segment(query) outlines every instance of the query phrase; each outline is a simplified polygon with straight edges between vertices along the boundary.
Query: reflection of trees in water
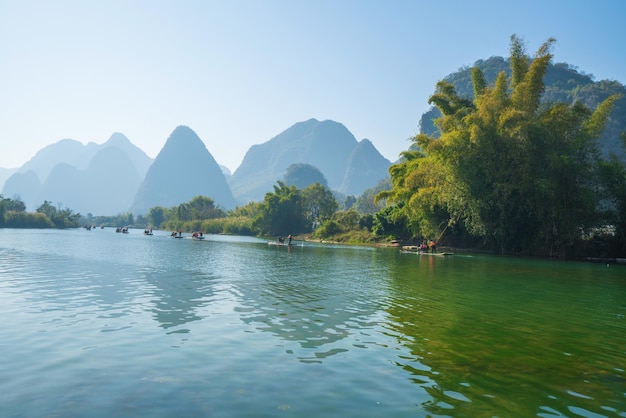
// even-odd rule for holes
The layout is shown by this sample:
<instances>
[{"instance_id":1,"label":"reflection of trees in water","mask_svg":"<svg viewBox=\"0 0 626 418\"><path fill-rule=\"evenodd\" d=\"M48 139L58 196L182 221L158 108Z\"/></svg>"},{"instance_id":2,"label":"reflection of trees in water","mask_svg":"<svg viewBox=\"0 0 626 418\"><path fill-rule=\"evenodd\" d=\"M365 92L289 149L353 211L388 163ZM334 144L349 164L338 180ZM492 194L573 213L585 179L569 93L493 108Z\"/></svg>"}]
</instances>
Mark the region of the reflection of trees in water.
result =
<instances>
[{"instance_id":1,"label":"reflection of trees in water","mask_svg":"<svg viewBox=\"0 0 626 418\"><path fill-rule=\"evenodd\" d=\"M380 282L380 268L370 257L372 252L357 251L353 253L349 249L331 250L320 248L307 248L303 251L282 252L269 250L265 255L264 268L257 273L261 277L252 285L240 289L243 294L241 305L237 310L245 323L254 326L257 330L271 333L283 341L297 343L303 352L299 354L290 349L286 352L295 354L304 362L320 362L326 357L347 351L351 348L340 343L358 329L368 330L379 323L372 319L380 309L380 303L375 294L376 285L372 282Z\"/></svg>"},{"instance_id":2,"label":"reflection of trees in water","mask_svg":"<svg viewBox=\"0 0 626 418\"><path fill-rule=\"evenodd\" d=\"M509 416L530 416L552 412L566 415L574 408L600 413L608 407L613 409L624 399L616 378L626 381L623 372L619 377L615 370L622 352L610 340L624 342L624 337L610 331L614 327L605 325L605 296L598 295L597 280L580 283L580 272L572 271L569 265L537 265L527 260L505 262L494 260L469 262L460 260L412 258L394 265L391 284L393 302L388 304L389 325L400 337L399 342L408 349L410 354L397 358L396 364L410 374L410 380L423 388L432 398L421 406L432 414L475 416L490 415L496 412Z\"/></svg>"}]
</instances>

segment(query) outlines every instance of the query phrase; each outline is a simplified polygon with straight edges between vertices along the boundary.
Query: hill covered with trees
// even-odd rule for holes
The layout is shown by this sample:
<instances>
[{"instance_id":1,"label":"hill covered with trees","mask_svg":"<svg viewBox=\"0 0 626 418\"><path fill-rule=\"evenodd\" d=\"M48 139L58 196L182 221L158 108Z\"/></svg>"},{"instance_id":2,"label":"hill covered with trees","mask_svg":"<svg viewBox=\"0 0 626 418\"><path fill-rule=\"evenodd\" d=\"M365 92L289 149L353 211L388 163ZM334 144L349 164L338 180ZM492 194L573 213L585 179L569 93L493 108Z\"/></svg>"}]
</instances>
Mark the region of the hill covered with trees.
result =
<instances>
[{"instance_id":1,"label":"hill covered with trees","mask_svg":"<svg viewBox=\"0 0 626 418\"><path fill-rule=\"evenodd\" d=\"M500 71L490 83L485 72L478 66L468 70L471 78L472 94L459 92L449 79L440 82L429 100L441 115L435 122L434 128L414 137L415 147L403 153L404 160L390 169L393 187L377 196L395 204L387 210L386 217L402 225L406 235L444 238L447 242L488 248L501 253L511 252L567 257L585 250L580 247L589 243L585 238L602 234L615 245L614 251L623 254L626 225L626 168L616 157L601 159L601 138L623 96L603 94L593 109L580 100L573 103L557 101L554 89L548 89L546 80L552 57L552 38L540 47L534 58L528 57L521 39L512 36L508 71ZM621 141L617 131L612 131L610 140L616 143Z\"/></svg>"},{"instance_id":2,"label":"hill covered with trees","mask_svg":"<svg viewBox=\"0 0 626 418\"><path fill-rule=\"evenodd\" d=\"M565 63L551 63L547 65L543 79L543 89L540 98L540 102L544 107L556 103L565 103L572 104L578 102L591 109L595 109L601 102L613 95L620 95L619 99L615 101L604 128L598 140L599 149L604 157L614 154L626 163L626 150L619 135L626 130L626 87L618 81L610 80L594 81L593 75L579 72L576 67ZM472 68L463 68L445 77L444 81L454 86L456 94L461 98L474 101L475 96L471 73L474 67L482 71L486 84L493 84L502 71L507 77L511 77L511 60L500 57L492 57L485 60L478 60ZM439 108L435 105L430 111L423 114L420 120L420 132L428 135L437 136L441 133L435 125L435 120L442 116Z\"/></svg>"}]
</instances>

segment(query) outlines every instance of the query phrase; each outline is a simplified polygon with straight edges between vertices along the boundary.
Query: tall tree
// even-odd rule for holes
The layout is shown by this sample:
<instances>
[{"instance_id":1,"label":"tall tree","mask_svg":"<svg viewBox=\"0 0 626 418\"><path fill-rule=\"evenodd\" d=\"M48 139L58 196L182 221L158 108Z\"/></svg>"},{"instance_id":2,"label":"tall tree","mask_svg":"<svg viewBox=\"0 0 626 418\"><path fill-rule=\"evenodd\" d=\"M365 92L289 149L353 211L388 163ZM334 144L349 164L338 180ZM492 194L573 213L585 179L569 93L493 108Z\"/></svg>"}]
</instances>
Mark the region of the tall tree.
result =
<instances>
[{"instance_id":1,"label":"tall tree","mask_svg":"<svg viewBox=\"0 0 626 418\"><path fill-rule=\"evenodd\" d=\"M543 78L552 57L550 50L554 40L550 39L540 47L534 58L530 59L521 40L514 35L511 39L511 78L507 79L505 72L500 73L492 86L485 85L485 79L478 69L471 70L475 96L473 101L458 96L452 84L440 82L429 102L437 106L443 116L436 123L442 136L438 139L423 134L414 138L419 150L405 153L406 161L390 168L394 188L378 197L406 203L404 207L411 219L418 224L423 232L432 232L436 228L442 232L449 226L459 223L474 236L483 238L485 244L502 252L511 250L563 255L576 239L580 227L588 226L595 212L597 141L616 97L609 97L593 112L579 104L568 106L563 104L541 105L540 100L544 88Z\"/></svg>"},{"instance_id":2,"label":"tall tree","mask_svg":"<svg viewBox=\"0 0 626 418\"><path fill-rule=\"evenodd\" d=\"M274 187L274 192L267 192L258 213L253 222L254 228L263 234L276 235L296 234L309 231L304 209L304 202L301 191L294 186L288 186L279 180Z\"/></svg>"},{"instance_id":3,"label":"tall tree","mask_svg":"<svg viewBox=\"0 0 626 418\"><path fill-rule=\"evenodd\" d=\"M332 192L326 187L319 183L314 183L307 187L302 191L302 195L306 218L310 225L320 225L324 220L328 219L336 212L338 205Z\"/></svg>"}]
</instances>

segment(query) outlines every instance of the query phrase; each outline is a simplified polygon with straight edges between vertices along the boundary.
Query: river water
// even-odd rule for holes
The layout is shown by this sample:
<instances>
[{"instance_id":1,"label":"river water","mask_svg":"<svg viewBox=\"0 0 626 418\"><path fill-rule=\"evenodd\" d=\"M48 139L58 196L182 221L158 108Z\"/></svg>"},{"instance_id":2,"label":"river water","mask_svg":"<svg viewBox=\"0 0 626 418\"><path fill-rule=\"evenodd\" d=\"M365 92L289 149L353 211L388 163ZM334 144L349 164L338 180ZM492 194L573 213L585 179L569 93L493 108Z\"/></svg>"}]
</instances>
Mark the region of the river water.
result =
<instances>
[{"instance_id":1,"label":"river water","mask_svg":"<svg viewBox=\"0 0 626 418\"><path fill-rule=\"evenodd\" d=\"M0 230L0 417L225 417L244 416L267 417L520 417L541 416L626 417L626 270L625 266L459 254L451 256L417 256L392 249L306 244L289 248L272 246L260 239L208 235L204 241L170 238L165 232L146 237L139 229L123 235L112 230Z\"/></svg>"}]
</instances>

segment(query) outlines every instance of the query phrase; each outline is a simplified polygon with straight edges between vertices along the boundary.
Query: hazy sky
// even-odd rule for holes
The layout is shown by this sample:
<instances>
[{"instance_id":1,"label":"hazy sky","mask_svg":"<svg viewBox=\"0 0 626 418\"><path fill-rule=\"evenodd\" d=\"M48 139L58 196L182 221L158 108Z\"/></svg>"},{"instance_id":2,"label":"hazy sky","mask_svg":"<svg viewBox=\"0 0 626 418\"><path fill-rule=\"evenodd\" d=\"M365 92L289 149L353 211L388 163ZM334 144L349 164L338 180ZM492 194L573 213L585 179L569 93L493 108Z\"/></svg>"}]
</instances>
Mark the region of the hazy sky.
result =
<instances>
[{"instance_id":1,"label":"hazy sky","mask_svg":"<svg viewBox=\"0 0 626 418\"><path fill-rule=\"evenodd\" d=\"M524 39L531 56L548 37L556 38L554 62L566 62L598 79L612 79L626 84L626 0L459 1L279 0L162 1L158 0L0 0L0 167L19 167L45 146L65 138L103 143L115 132L120 132L154 158L176 126L187 125L197 133L216 160L234 172L251 145L266 142L295 123L313 118L343 123L358 139L369 138L383 155L393 161L410 145L407 139L418 132L420 115L429 108L428 99L440 79L462 67L492 56L508 56L510 35L516 34Z\"/></svg>"}]
</instances>

